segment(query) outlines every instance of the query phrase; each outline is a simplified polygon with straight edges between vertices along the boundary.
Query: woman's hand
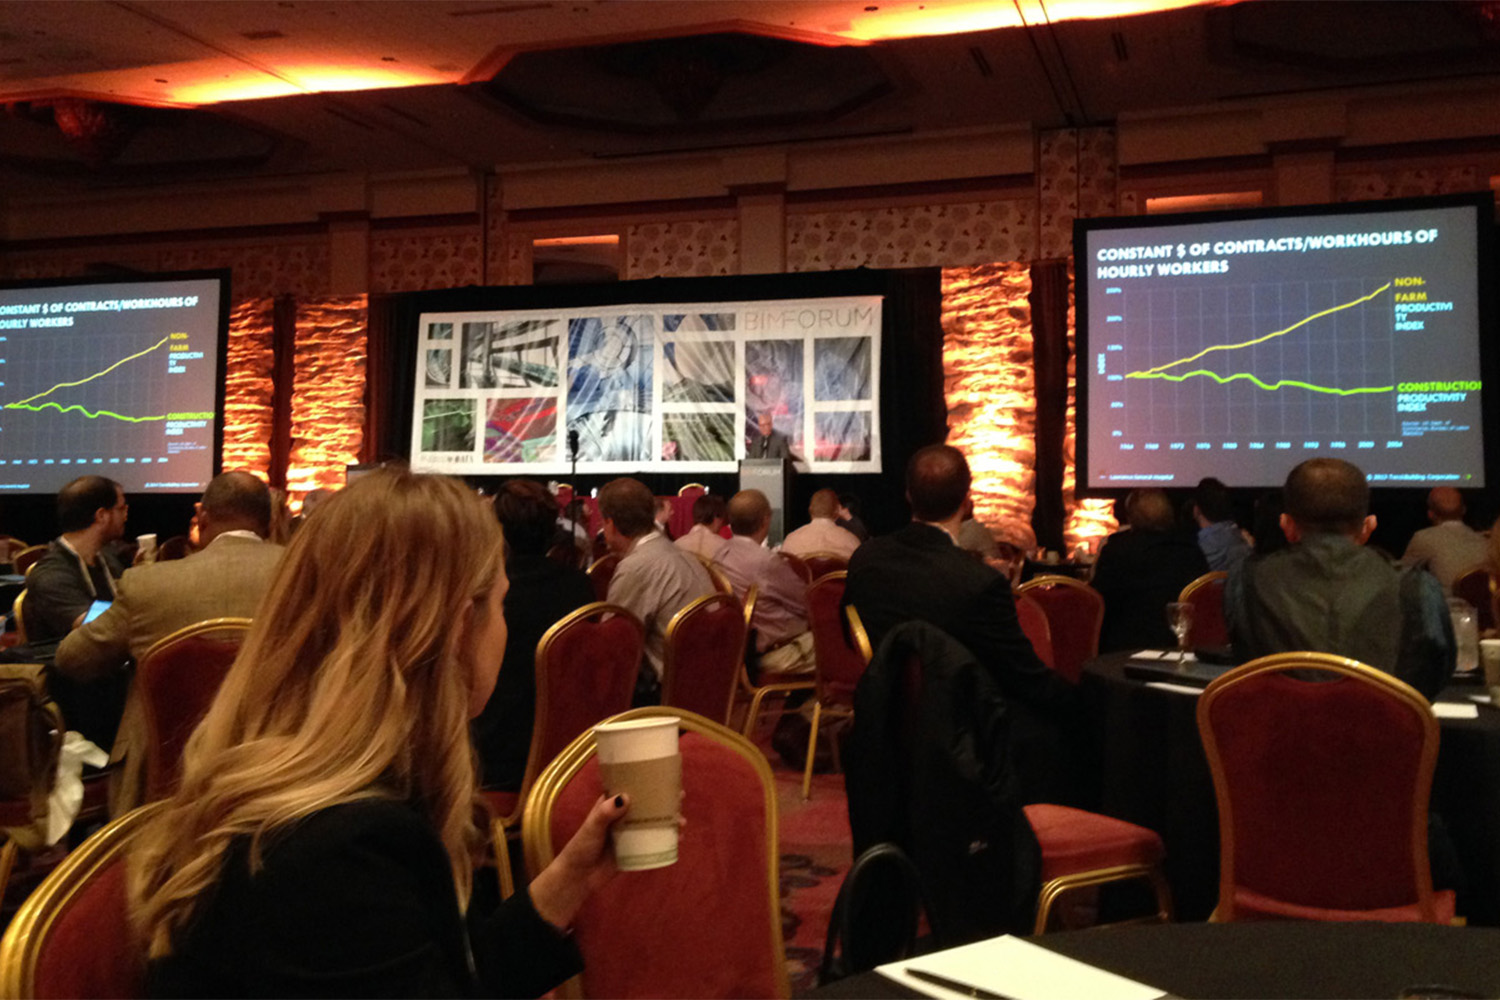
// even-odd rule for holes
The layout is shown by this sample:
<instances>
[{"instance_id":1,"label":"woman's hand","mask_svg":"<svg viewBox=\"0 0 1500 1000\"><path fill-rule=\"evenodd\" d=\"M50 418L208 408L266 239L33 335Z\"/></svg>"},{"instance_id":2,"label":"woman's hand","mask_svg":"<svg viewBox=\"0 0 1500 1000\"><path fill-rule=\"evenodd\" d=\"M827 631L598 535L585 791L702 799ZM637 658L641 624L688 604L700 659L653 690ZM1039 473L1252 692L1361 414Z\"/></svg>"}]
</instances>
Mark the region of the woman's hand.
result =
<instances>
[{"instance_id":1,"label":"woman's hand","mask_svg":"<svg viewBox=\"0 0 1500 1000\"><path fill-rule=\"evenodd\" d=\"M576 833L549 865L530 884L529 890L534 907L539 915L558 928L567 929L587 896L609 881L617 872L609 842L609 829L629 811L629 797L621 795L610 798L601 795Z\"/></svg>"}]
</instances>

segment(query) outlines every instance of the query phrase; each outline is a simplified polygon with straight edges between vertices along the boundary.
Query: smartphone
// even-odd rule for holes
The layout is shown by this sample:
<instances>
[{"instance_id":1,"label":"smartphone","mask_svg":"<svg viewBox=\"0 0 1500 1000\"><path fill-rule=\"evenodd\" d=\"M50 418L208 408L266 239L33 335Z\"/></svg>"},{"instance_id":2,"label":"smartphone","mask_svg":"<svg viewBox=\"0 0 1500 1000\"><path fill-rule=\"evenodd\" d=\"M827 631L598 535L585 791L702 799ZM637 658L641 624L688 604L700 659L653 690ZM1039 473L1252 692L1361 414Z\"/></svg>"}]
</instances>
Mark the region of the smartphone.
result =
<instances>
[{"instance_id":1,"label":"smartphone","mask_svg":"<svg viewBox=\"0 0 1500 1000\"><path fill-rule=\"evenodd\" d=\"M111 602L103 600L95 600L92 603L84 619L85 624L92 621L98 617L110 606Z\"/></svg>"}]
</instances>

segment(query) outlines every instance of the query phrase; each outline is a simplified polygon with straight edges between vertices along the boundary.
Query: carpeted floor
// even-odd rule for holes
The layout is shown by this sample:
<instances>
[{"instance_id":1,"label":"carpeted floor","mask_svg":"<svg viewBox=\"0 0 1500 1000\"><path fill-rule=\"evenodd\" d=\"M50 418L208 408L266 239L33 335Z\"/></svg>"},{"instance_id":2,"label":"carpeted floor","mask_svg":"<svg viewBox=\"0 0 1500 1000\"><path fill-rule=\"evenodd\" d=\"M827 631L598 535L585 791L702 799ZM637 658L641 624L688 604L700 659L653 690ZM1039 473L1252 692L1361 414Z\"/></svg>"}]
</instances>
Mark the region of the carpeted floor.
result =
<instances>
[{"instance_id":1,"label":"carpeted floor","mask_svg":"<svg viewBox=\"0 0 1500 1000\"><path fill-rule=\"evenodd\" d=\"M774 752L768 754L776 780L779 816L780 879L783 927L789 975L794 993L814 988L833 903L852 860L843 774L814 775L811 801L803 802L801 795L802 773L786 766Z\"/></svg>"}]
</instances>

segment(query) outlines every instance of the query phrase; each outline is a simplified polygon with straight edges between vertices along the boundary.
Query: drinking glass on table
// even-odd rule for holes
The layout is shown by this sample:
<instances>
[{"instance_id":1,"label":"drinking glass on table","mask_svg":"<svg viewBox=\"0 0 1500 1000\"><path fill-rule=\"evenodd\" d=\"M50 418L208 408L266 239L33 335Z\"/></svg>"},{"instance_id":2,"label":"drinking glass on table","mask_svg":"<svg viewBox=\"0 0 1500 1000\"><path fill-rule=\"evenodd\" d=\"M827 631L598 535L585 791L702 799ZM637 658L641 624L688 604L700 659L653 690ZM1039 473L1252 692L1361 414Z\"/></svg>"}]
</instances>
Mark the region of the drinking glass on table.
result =
<instances>
[{"instance_id":1,"label":"drinking glass on table","mask_svg":"<svg viewBox=\"0 0 1500 1000\"><path fill-rule=\"evenodd\" d=\"M1168 624L1177 639L1179 665L1185 662L1185 657L1188 647L1187 642L1193 624L1194 606L1191 602L1171 602L1166 605L1166 616Z\"/></svg>"}]
</instances>

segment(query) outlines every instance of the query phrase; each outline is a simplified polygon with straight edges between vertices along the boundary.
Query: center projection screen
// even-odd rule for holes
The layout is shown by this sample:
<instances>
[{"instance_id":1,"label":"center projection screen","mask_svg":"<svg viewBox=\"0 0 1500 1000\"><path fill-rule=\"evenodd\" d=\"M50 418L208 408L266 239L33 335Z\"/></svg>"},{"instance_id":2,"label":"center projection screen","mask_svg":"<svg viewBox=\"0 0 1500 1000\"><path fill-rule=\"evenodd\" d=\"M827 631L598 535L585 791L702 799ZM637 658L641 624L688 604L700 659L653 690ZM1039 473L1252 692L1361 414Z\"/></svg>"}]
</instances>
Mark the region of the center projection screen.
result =
<instances>
[{"instance_id":1,"label":"center projection screen","mask_svg":"<svg viewBox=\"0 0 1500 1000\"><path fill-rule=\"evenodd\" d=\"M759 417L769 415L774 433L785 437L797 468L814 472L872 473L881 471L878 374L880 365L882 297L881 296L635 305L420 314L415 382L411 464L416 470L461 475L562 475L572 471L568 432L577 432L577 471L583 474L646 471L696 473L734 472L760 438Z\"/></svg>"}]
</instances>

